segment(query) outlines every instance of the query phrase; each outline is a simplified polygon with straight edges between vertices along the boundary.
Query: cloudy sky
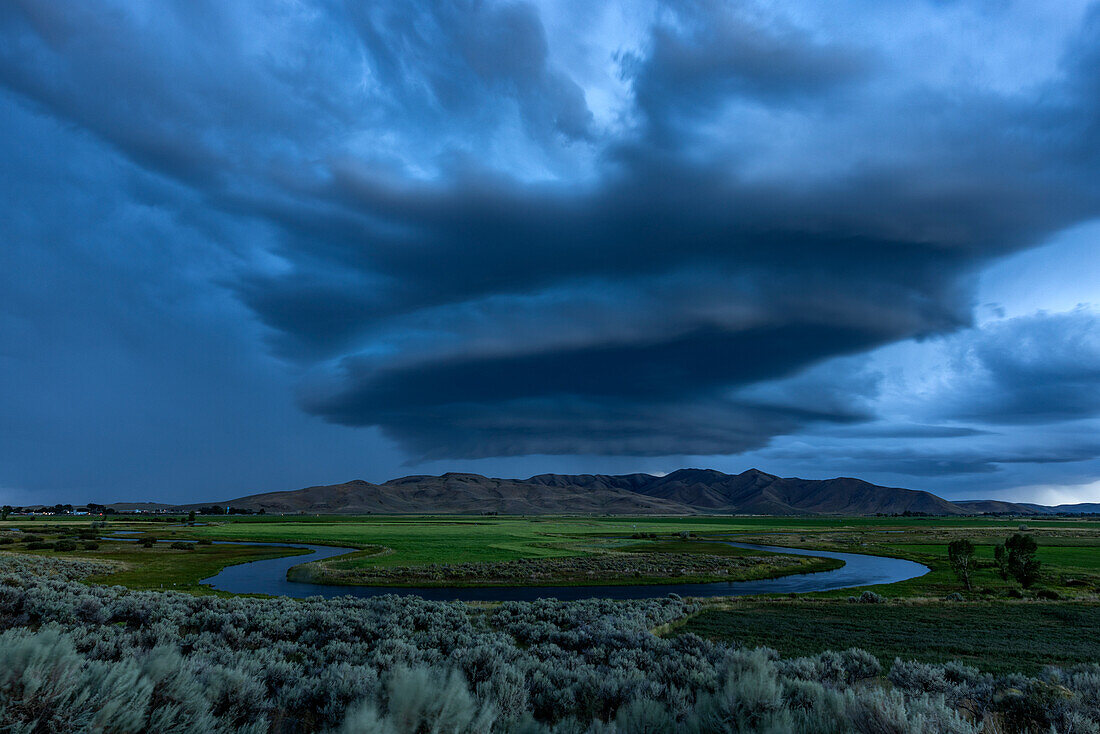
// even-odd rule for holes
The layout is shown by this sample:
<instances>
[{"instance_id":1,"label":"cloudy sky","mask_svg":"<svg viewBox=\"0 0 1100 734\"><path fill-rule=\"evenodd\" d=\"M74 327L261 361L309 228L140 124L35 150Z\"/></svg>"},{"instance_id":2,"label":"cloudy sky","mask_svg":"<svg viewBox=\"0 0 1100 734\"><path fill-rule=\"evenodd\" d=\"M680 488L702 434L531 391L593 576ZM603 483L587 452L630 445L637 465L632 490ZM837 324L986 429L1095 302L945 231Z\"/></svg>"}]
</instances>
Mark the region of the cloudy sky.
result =
<instances>
[{"instance_id":1,"label":"cloudy sky","mask_svg":"<svg viewBox=\"0 0 1100 734\"><path fill-rule=\"evenodd\" d=\"M544 472L662 472L689 465L820 478L845 474L959 498L1100 501L1100 3L993 0L778 2L314 2L14 0L0 4L0 499L6 502L214 499L322 483L459 470L514 477Z\"/></svg>"}]
</instances>

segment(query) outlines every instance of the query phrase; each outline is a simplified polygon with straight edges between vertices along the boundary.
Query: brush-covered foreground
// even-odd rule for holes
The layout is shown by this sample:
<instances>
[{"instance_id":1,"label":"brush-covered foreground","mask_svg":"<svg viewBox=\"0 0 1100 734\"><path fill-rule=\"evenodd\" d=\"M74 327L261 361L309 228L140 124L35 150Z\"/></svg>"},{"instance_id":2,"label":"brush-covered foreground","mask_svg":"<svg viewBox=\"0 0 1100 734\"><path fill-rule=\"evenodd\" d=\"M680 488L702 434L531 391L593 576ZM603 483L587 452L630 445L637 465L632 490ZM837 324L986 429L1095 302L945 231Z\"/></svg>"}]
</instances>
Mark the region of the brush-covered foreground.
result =
<instances>
[{"instance_id":1,"label":"brush-covered foreground","mask_svg":"<svg viewBox=\"0 0 1100 734\"><path fill-rule=\"evenodd\" d=\"M887 671L874 656L857 649L784 659L771 650L742 648L688 634L663 639L650 631L696 612L696 606L678 598L625 602L600 601L512 603L482 607L391 596L370 599L310 600L224 598L84 585L78 579L105 572L101 562L0 553L0 697L0 721L10 731L202 732L206 731L283 732L674 732L1097 732L1100 715L1100 665L1046 669L1036 676L983 674L967 666L893 662Z\"/></svg>"}]
</instances>

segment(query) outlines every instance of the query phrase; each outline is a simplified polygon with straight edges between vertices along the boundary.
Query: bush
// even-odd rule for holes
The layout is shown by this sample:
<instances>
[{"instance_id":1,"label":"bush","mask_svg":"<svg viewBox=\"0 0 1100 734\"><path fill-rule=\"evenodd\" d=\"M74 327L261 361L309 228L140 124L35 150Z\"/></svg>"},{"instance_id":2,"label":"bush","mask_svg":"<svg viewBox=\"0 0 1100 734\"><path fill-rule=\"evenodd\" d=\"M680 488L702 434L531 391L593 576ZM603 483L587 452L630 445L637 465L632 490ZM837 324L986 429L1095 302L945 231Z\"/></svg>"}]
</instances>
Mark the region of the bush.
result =
<instances>
[{"instance_id":1,"label":"bush","mask_svg":"<svg viewBox=\"0 0 1100 734\"><path fill-rule=\"evenodd\" d=\"M886 598L874 592L865 589L858 597L852 596L848 597L848 601L851 603L874 604L886 603Z\"/></svg>"},{"instance_id":2,"label":"bush","mask_svg":"<svg viewBox=\"0 0 1100 734\"><path fill-rule=\"evenodd\" d=\"M206 538L200 538L197 542L198 545L212 545L212 541L210 539Z\"/></svg>"},{"instance_id":3,"label":"bush","mask_svg":"<svg viewBox=\"0 0 1100 734\"><path fill-rule=\"evenodd\" d=\"M454 671L448 673L435 669L421 667L411 670L402 666L396 669L391 676L384 705L385 713L381 714L379 704L369 700L353 708L345 720L341 731L349 734L363 732L450 732L456 734L488 732L492 730L496 714L493 705L480 705L471 694L463 677Z\"/></svg>"},{"instance_id":4,"label":"bush","mask_svg":"<svg viewBox=\"0 0 1100 734\"><path fill-rule=\"evenodd\" d=\"M157 543L157 539L153 538L143 538L139 541L139 545L145 548L153 548Z\"/></svg>"},{"instance_id":5,"label":"bush","mask_svg":"<svg viewBox=\"0 0 1100 734\"><path fill-rule=\"evenodd\" d=\"M82 543L82 549L92 551L97 550L100 546L98 542L90 541Z\"/></svg>"},{"instance_id":6,"label":"bush","mask_svg":"<svg viewBox=\"0 0 1100 734\"><path fill-rule=\"evenodd\" d=\"M195 544L186 542L176 541L178 542L172 542L169 547L172 549L183 550L195 550Z\"/></svg>"},{"instance_id":7,"label":"bush","mask_svg":"<svg viewBox=\"0 0 1100 734\"><path fill-rule=\"evenodd\" d=\"M53 548L55 551L64 552L73 551L77 549L77 543L71 540L59 540L53 544Z\"/></svg>"},{"instance_id":8,"label":"bush","mask_svg":"<svg viewBox=\"0 0 1100 734\"><path fill-rule=\"evenodd\" d=\"M45 550L53 548L53 544L38 540L40 541L27 542L26 548L29 550Z\"/></svg>"}]
</instances>

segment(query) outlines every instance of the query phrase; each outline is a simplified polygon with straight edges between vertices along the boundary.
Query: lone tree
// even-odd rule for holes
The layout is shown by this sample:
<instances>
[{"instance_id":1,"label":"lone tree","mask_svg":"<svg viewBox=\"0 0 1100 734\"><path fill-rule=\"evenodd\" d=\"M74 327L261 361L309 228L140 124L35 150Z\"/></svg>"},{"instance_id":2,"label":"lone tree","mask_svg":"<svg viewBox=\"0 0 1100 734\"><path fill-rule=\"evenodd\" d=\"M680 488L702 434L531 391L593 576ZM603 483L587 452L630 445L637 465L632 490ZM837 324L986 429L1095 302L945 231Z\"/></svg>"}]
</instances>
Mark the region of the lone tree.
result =
<instances>
[{"instance_id":1,"label":"lone tree","mask_svg":"<svg viewBox=\"0 0 1100 734\"><path fill-rule=\"evenodd\" d=\"M975 564L975 550L973 544L964 538L950 542L948 546L948 555L950 564L956 575L963 584L966 590L972 590L970 576Z\"/></svg>"},{"instance_id":2,"label":"lone tree","mask_svg":"<svg viewBox=\"0 0 1100 734\"><path fill-rule=\"evenodd\" d=\"M1011 536L1004 544L996 549L995 555L999 568L1003 562L1003 574L1011 575L1026 589L1038 580L1041 563L1036 557L1037 544L1033 537L1023 535L1018 533Z\"/></svg>"}]
</instances>

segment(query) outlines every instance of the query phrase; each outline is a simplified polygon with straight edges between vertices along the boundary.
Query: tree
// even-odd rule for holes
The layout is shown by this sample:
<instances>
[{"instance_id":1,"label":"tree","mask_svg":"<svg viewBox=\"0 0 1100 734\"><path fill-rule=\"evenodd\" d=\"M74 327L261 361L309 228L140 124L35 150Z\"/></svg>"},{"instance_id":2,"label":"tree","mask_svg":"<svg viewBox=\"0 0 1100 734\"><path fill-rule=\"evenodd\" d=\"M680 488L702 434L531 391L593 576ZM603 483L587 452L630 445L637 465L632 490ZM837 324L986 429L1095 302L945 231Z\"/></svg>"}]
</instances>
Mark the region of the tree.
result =
<instances>
[{"instance_id":1,"label":"tree","mask_svg":"<svg viewBox=\"0 0 1100 734\"><path fill-rule=\"evenodd\" d=\"M1038 580L1041 563L1036 557L1037 543L1032 537L1016 533L1001 545L995 547L995 561L1003 578L1013 577L1024 587L1028 588Z\"/></svg>"},{"instance_id":2,"label":"tree","mask_svg":"<svg viewBox=\"0 0 1100 734\"><path fill-rule=\"evenodd\" d=\"M1009 578L1007 552L1004 544L1000 544L994 547L994 558L995 564L1001 577L1006 580Z\"/></svg>"},{"instance_id":3,"label":"tree","mask_svg":"<svg viewBox=\"0 0 1100 734\"><path fill-rule=\"evenodd\" d=\"M973 544L964 538L950 542L948 546L948 552L949 562L956 575L963 584L966 590L971 590L970 575L975 563L975 550Z\"/></svg>"},{"instance_id":4,"label":"tree","mask_svg":"<svg viewBox=\"0 0 1100 734\"><path fill-rule=\"evenodd\" d=\"M6 520L13 510L13 508L9 505L4 505L0 511L0 520Z\"/></svg>"},{"instance_id":5,"label":"tree","mask_svg":"<svg viewBox=\"0 0 1100 734\"><path fill-rule=\"evenodd\" d=\"M188 522L191 526L195 523L196 515L195 511L191 510L188 514Z\"/></svg>"}]
</instances>

